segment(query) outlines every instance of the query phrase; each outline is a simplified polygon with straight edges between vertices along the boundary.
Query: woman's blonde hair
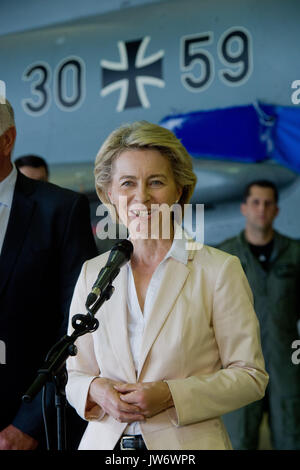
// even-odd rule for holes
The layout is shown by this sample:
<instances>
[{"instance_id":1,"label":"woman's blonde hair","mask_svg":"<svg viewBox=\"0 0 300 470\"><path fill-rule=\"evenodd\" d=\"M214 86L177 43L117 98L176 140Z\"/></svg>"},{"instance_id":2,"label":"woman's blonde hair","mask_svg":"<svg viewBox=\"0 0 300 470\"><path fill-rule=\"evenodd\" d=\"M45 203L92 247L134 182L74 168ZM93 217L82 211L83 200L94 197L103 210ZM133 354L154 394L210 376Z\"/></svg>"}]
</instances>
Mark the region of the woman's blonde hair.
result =
<instances>
[{"instance_id":1,"label":"woman's blonde hair","mask_svg":"<svg viewBox=\"0 0 300 470\"><path fill-rule=\"evenodd\" d=\"M96 157L94 170L96 191L101 201L105 204L109 204L110 202L107 194L107 190L112 178L112 165L114 161L123 151L130 150L154 149L158 151L168 159L172 168L176 185L182 188L182 194L179 203L182 207L189 202L194 190L196 184L197 178L193 170L192 161L190 156L182 144L171 131L160 126L146 121L138 121L133 123L124 125L112 132L105 141L101 147Z\"/></svg>"}]
</instances>

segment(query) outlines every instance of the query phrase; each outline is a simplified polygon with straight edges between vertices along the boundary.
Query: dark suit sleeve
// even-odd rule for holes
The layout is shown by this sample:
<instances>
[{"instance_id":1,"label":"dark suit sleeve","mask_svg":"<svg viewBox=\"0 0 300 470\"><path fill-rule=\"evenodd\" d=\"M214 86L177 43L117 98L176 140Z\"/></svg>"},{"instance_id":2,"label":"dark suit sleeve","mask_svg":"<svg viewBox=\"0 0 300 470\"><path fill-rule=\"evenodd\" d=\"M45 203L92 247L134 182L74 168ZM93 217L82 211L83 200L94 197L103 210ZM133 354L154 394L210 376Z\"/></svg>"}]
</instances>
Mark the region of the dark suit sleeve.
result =
<instances>
[{"instance_id":1,"label":"dark suit sleeve","mask_svg":"<svg viewBox=\"0 0 300 470\"><path fill-rule=\"evenodd\" d=\"M59 316L60 320L55 327L52 344L53 345L67 332L67 328L69 309L75 285L82 265L86 260L94 257L98 254L92 232L91 228L89 206L87 198L83 196L76 195L71 202L67 203L63 201L56 215L56 226L60 228L55 232L57 240L53 240L53 249L58 250L58 255L53 253L58 258L57 274L59 281L58 287L59 291L60 309ZM26 404L22 403L14 419L12 424L16 427L40 441L44 435L44 427L42 415L41 396L40 392L31 404ZM52 385L49 389L47 403L47 414L53 420L55 414L54 401L54 393ZM49 317L47 321L52 321ZM55 435L55 430L52 430Z\"/></svg>"},{"instance_id":2,"label":"dark suit sleeve","mask_svg":"<svg viewBox=\"0 0 300 470\"><path fill-rule=\"evenodd\" d=\"M60 265L60 284L61 308L63 320L61 333L65 334L67 331L69 310L76 282L80 273L82 265L86 260L94 257L98 254L95 242L92 234L89 209L88 201L85 197L81 196L73 205L63 237L60 253L61 262ZM87 313L85 312L77 312L80 313Z\"/></svg>"}]
</instances>

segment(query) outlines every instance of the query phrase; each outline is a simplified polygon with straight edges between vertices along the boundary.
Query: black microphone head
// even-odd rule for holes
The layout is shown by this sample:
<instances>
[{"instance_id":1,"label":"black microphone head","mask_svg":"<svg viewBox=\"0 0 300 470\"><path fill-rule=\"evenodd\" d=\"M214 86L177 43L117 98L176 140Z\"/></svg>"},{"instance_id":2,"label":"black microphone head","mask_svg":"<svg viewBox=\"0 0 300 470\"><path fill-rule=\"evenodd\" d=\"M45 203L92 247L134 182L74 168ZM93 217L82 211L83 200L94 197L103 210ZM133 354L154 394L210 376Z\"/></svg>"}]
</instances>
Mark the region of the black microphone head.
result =
<instances>
[{"instance_id":1,"label":"black microphone head","mask_svg":"<svg viewBox=\"0 0 300 470\"><path fill-rule=\"evenodd\" d=\"M90 293L87 298L86 303L86 307L88 308L94 303L95 303L99 295L105 292L120 271L120 268L124 266L129 260L132 254L133 250L133 244L128 240L122 240L114 245L111 250L109 254L108 259L104 267L102 267L94 284Z\"/></svg>"},{"instance_id":2,"label":"black microphone head","mask_svg":"<svg viewBox=\"0 0 300 470\"><path fill-rule=\"evenodd\" d=\"M133 252L133 245L129 240L125 239L115 244L111 249L107 263L107 265L109 265L117 263L120 267L127 263L129 260Z\"/></svg>"},{"instance_id":3,"label":"black microphone head","mask_svg":"<svg viewBox=\"0 0 300 470\"><path fill-rule=\"evenodd\" d=\"M127 261L129 260L133 252L133 245L129 240L125 239L117 243L112 247L111 251L120 251L127 257Z\"/></svg>"}]
</instances>

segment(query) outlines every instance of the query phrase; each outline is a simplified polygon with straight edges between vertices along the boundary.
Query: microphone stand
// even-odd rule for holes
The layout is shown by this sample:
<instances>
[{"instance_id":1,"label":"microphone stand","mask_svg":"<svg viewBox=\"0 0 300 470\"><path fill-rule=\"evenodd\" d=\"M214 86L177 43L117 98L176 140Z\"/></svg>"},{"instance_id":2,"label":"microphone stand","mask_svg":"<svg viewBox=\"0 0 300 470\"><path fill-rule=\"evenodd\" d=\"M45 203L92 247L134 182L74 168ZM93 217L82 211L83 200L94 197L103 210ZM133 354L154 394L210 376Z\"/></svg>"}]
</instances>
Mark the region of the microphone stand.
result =
<instances>
[{"instance_id":1,"label":"microphone stand","mask_svg":"<svg viewBox=\"0 0 300 470\"><path fill-rule=\"evenodd\" d=\"M54 382L55 388L55 404L57 412L57 446L58 450L66 450L66 422L65 418L66 400L65 387L67 383L67 373L65 363L69 356L75 356L77 353L77 348L74 343L79 337L90 332L96 331L99 325L99 321L94 316L105 301L109 300L115 288L109 283L95 302L91 307L86 302L87 314L78 314L72 317L72 325L74 330L71 336L65 335L49 350L42 368L37 371L38 375L21 399L26 403L30 403L33 399L47 382Z\"/></svg>"}]
</instances>

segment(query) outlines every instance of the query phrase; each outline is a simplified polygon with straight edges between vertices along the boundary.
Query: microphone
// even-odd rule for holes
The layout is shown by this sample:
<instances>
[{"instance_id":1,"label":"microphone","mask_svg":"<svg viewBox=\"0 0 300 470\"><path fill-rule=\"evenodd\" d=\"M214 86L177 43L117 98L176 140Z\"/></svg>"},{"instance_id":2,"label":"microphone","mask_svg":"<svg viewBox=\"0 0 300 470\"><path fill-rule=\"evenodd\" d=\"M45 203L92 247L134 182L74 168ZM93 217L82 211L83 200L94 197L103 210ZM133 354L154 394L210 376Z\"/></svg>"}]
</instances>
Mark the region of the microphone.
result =
<instances>
[{"instance_id":1,"label":"microphone","mask_svg":"<svg viewBox=\"0 0 300 470\"><path fill-rule=\"evenodd\" d=\"M120 268L128 262L132 254L133 250L133 245L130 241L126 239L114 245L110 252L106 265L101 269L91 291L88 296L86 302L86 307L88 308L96 301L98 296L102 294L102 293L113 281L120 272Z\"/></svg>"}]
</instances>

